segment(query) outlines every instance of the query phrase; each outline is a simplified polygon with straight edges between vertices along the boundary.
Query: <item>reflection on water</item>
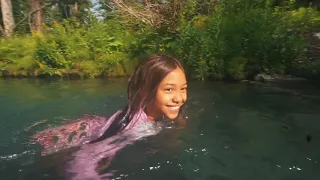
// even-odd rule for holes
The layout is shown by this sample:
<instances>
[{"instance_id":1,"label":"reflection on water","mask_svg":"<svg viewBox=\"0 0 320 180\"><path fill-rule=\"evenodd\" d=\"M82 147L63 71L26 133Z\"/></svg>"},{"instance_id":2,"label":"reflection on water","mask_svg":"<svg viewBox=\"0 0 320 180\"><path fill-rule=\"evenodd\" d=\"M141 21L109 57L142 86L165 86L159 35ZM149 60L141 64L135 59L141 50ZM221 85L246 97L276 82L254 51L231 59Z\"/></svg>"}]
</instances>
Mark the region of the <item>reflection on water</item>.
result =
<instances>
[{"instance_id":1,"label":"reflection on water","mask_svg":"<svg viewBox=\"0 0 320 180\"><path fill-rule=\"evenodd\" d=\"M100 169L100 176L112 175L111 179L188 179L243 180L252 179L267 180L318 179L320 175L320 141L320 92L315 88L307 84L294 86L290 84L259 84L253 85L218 83L208 83L190 82L189 99L186 106L187 117L187 127L183 129L167 128L155 135L146 137L137 141L125 145L122 149L117 151L110 164L107 158L100 162L108 167ZM33 80L0 80L0 173L4 179L58 179L65 178L65 172L74 159L77 152L86 152L78 148L68 150L41 158L38 146L28 144L28 139L34 132L63 123L63 119L75 119L86 114L109 115L124 105L126 96L125 91L126 79L114 80L55 81ZM45 122L28 129L32 124L40 121ZM87 163L98 162L93 159Z\"/></svg>"}]
</instances>

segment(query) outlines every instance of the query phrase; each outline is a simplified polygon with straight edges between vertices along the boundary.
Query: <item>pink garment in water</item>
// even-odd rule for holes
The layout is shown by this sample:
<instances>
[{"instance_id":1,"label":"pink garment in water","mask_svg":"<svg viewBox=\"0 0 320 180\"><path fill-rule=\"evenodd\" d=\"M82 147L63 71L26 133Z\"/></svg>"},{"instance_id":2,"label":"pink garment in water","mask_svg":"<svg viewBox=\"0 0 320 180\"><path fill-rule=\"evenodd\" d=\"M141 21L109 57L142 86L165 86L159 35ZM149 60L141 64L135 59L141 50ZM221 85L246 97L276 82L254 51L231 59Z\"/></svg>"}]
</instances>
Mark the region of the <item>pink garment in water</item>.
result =
<instances>
[{"instance_id":1,"label":"pink garment in water","mask_svg":"<svg viewBox=\"0 0 320 180\"><path fill-rule=\"evenodd\" d=\"M156 122L148 120L147 115L141 110L135 114L132 120L122 132L98 142L90 144L90 142L102 136L104 132L108 129L116 117L121 111L120 109L108 119L103 117L95 116L86 116L77 120L76 122L66 125L42 131L33 136L43 147L42 155L50 154L64 149L81 145L80 149L74 153L71 161L67 165L65 172L67 179L74 180L72 179L83 180L107 178L113 175L110 173L100 175L98 170L102 161L106 164L110 164L110 163L116 154L116 152L128 145L133 143L141 138L157 134L161 130L163 126L162 122Z\"/></svg>"},{"instance_id":2,"label":"pink garment in water","mask_svg":"<svg viewBox=\"0 0 320 180\"><path fill-rule=\"evenodd\" d=\"M68 179L73 180L88 180L105 179L113 175L111 172L103 174L99 173L107 168L118 151L126 146L135 142L136 140L159 133L163 126L161 122L156 122L148 120L146 114L142 111L135 114L133 119L125 129L125 130L111 137L96 143L92 144L86 144L81 147L80 150L75 153L73 160L69 162L65 172ZM100 162L106 166L105 168L100 168L103 167Z\"/></svg>"}]
</instances>

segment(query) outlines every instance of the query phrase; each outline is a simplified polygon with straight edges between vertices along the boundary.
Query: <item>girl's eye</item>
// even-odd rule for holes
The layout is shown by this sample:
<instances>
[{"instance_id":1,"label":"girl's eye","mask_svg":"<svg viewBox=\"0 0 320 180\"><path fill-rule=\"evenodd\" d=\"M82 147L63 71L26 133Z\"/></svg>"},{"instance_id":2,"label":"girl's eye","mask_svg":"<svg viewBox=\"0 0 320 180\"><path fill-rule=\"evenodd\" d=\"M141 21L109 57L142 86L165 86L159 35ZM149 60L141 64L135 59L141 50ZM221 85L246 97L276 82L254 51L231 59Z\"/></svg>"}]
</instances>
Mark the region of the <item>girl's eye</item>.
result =
<instances>
[{"instance_id":1,"label":"girl's eye","mask_svg":"<svg viewBox=\"0 0 320 180\"><path fill-rule=\"evenodd\" d=\"M171 88L166 88L165 90L166 92L170 92L174 90Z\"/></svg>"},{"instance_id":2,"label":"girl's eye","mask_svg":"<svg viewBox=\"0 0 320 180\"><path fill-rule=\"evenodd\" d=\"M186 91L187 89L187 87L181 89L182 91Z\"/></svg>"}]
</instances>

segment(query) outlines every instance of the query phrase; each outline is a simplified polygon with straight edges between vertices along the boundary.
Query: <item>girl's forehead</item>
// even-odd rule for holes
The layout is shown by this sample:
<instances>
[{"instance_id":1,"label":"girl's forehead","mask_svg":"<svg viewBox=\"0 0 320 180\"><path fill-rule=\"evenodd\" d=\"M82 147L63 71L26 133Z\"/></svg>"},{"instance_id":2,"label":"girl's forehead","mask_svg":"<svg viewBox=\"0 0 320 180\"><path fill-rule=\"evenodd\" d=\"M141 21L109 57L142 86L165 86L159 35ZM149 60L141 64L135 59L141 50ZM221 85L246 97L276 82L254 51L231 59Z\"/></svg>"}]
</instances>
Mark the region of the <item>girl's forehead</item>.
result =
<instances>
[{"instance_id":1,"label":"girl's forehead","mask_svg":"<svg viewBox=\"0 0 320 180\"><path fill-rule=\"evenodd\" d=\"M161 84L177 85L182 84L182 85L187 83L186 78L184 71L179 68L176 68L176 69L172 71L162 80Z\"/></svg>"}]
</instances>

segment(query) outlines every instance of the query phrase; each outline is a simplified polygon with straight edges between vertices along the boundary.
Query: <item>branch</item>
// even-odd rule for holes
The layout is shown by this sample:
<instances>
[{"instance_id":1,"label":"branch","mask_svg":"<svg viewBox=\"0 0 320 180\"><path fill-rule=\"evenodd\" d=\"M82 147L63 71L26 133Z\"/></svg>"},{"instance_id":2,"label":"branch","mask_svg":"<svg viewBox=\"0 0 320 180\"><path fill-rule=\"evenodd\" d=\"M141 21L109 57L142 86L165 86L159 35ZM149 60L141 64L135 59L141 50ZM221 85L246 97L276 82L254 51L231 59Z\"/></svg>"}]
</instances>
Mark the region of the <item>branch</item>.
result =
<instances>
[{"instance_id":1,"label":"branch","mask_svg":"<svg viewBox=\"0 0 320 180\"><path fill-rule=\"evenodd\" d=\"M30 25L30 19L31 15L32 15L37 12L45 8L53 5L55 3L50 3L52 4L45 5L31 12L29 12L27 16L26 16L21 20L17 23L16 24L13 29L14 29L24 21L25 21L27 18Z\"/></svg>"},{"instance_id":2,"label":"branch","mask_svg":"<svg viewBox=\"0 0 320 180\"><path fill-rule=\"evenodd\" d=\"M126 15L128 14L140 20L144 23L148 24L152 26L157 26L163 22L163 18L161 14L156 13L149 8L153 7L157 7L150 4L149 5L149 1L145 1L147 4L146 10L139 10L139 11L130 6L128 6L121 0L112 0L113 4L121 11L119 12Z\"/></svg>"},{"instance_id":3,"label":"branch","mask_svg":"<svg viewBox=\"0 0 320 180\"><path fill-rule=\"evenodd\" d=\"M309 47L319 50L320 50L320 45L319 47L315 45L310 45Z\"/></svg>"}]
</instances>

